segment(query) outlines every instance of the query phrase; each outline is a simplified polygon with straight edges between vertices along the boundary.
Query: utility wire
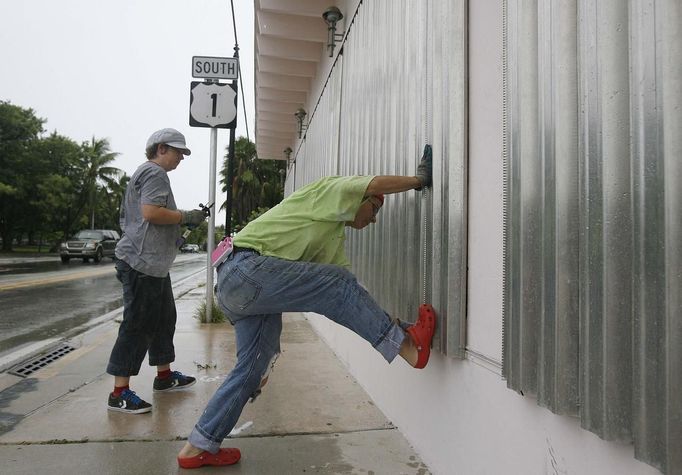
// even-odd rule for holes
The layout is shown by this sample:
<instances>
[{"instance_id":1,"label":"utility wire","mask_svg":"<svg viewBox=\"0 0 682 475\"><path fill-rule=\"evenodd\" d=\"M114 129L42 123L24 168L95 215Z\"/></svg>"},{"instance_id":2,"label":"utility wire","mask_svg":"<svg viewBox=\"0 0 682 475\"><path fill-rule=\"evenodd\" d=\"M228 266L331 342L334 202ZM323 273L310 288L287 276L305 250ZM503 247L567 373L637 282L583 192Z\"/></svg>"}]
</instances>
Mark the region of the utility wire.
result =
<instances>
[{"instance_id":1,"label":"utility wire","mask_svg":"<svg viewBox=\"0 0 682 475\"><path fill-rule=\"evenodd\" d=\"M233 24L233 28L235 40L235 55L238 60L238 74L239 78L243 109L244 119L246 130L247 140L251 141L250 140L248 121L246 112L246 108L243 84L241 70L241 61L239 55L239 48L237 35L236 22L234 10L233 0L230 0Z\"/></svg>"}]
</instances>

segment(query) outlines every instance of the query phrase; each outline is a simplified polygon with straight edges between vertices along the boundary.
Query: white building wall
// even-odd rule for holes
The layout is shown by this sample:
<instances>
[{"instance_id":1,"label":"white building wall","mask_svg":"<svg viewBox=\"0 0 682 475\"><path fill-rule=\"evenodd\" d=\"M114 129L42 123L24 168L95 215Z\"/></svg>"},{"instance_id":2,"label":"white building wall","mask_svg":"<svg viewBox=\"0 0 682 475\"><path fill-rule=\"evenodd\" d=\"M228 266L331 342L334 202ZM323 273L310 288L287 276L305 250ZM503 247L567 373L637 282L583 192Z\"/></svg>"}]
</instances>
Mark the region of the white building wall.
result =
<instances>
[{"instance_id":1,"label":"white building wall","mask_svg":"<svg viewBox=\"0 0 682 475\"><path fill-rule=\"evenodd\" d=\"M521 396L508 389L498 373L470 359L460 361L433 353L427 369L416 371L400 360L388 365L363 341L347 330L339 328L322 317L311 315L310 321L378 406L416 449L435 475L508 474L645 475L661 474L655 469L634 459L632 445L606 442L580 427L576 419L556 415L536 405L534 398Z\"/></svg>"},{"instance_id":2,"label":"white building wall","mask_svg":"<svg viewBox=\"0 0 682 475\"><path fill-rule=\"evenodd\" d=\"M632 445L607 442L580 427L577 419L556 415L536 405L535 398L522 396L507 388L500 371L502 331L502 176L502 2L497 0L469 1L469 86L468 263L467 356L463 361L433 352L427 369L416 371L400 360L389 365L366 343L350 332L316 315L309 316L314 327L329 344L380 408L411 442L435 474L659 474L657 470L634 459Z\"/></svg>"}]
</instances>

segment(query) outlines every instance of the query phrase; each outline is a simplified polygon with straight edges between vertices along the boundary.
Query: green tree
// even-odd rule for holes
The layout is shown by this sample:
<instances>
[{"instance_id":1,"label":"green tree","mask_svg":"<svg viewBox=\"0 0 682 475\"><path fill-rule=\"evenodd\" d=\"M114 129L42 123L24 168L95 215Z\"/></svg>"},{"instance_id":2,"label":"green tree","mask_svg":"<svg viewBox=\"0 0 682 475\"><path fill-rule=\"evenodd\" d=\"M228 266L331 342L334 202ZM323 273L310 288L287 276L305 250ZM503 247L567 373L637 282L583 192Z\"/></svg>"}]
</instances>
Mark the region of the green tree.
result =
<instances>
[{"instance_id":1,"label":"green tree","mask_svg":"<svg viewBox=\"0 0 682 475\"><path fill-rule=\"evenodd\" d=\"M12 251L12 241L32 217L27 212L29 197L35 193L35 182L33 178L36 172L40 172L39 165L30 160L33 147L43 129L44 119L38 118L33 110L13 105L6 101L0 101L0 237L2 237L2 251Z\"/></svg>"},{"instance_id":2,"label":"green tree","mask_svg":"<svg viewBox=\"0 0 682 475\"><path fill-rule=\"evenodd\" d=\"M97 214L100 227L110 229L118 229L118 211L127 180L121 171L106 165L117 156L108 151L108 140L94 140L79 145L70 139L55 133L37 142L34 148L33 159L41 163L45 172L41 177L36 176L38 191L33 203L40 209L38 224L48 229L57 241L67 238L76 231L93 223L91 217Z\"/></svg>"},{"instance_id":3,"label":"green tree","mask_svg":"<svg viewBox=\"0 0 682 475\"><path fill-rule=\"evenodd\" d=\"M93 136L90 142L84 142L82 145L82 163L83 175L81 200L85 203L89 212L90 220L90 227L95 229L95 212L97 208L98 197L102 188L106 188L111 189L115 188L122 173L121 170L110 165L119 154L111 151L108 139L97 139Z\"/></svg>"},{"instance_id":4,"label":"green tree","mask_svg":"<svg viewBox=\"0 0 682 475\"><path fill-rule=\"evenodd\" d=\"M77 229L87 226L88 218L91 226L95 225L95 214L101 227L118 228L118 210L128 179L122 171L110 165L118 154L111 151L108 140L94 138L79 145L72 140L54 132L46 137L42 137L44 119L38 118L32 109L23 108L0 100L0 233L3 251L11 251L13 241L28 237L29 243L33 243L37 237L40 243L46 238L57 241L70 235Z\"/></svg>"},{"instance_id":5,"label":"green tree","mask_svg":"<svg viewBox=\"0 0 682 475\"><path fill-rule=\"evenodd\" d=\"M96 202L96 213L99 228L119 230L120 222L120 207L130 178L127 174L123 173L118 180L112 183L107 186L99 187L97 192L98 196Z\"/></svg>"},{"instance_id":6,"label":"green tree","mask_svg":"<svg viewBox=\"0 0 682 475\"><path fill-rule=\"evenodd\" d=\"M82 207L78 207L79 187L81 176L80 165L82 150L78 144L69 138L61 136L54 131L50 136L43 138L36 143L33 149L32 160L42 164L43 173L35 177L37 193L33 196L31 203L36 209L36 218L33 222L41 236L48 236L56 241L68 237L74 230L74 225L82 214Z\"/></svg>"},{"instance_id":7,"label":"green tree","mask_svg":"<svg viewBox=\"0 0 682 475\"><path fill-rule=\"evenodd\" d=\"M232 185L233 208L232 213L232 228L236 230L248 223L254 210L261 208L268 209L280 202L283 198L282 173L285 169L285 162L277 160L262 160L257 157L255 144L244 137L239 137L235 143L234 179ZM221 179L222 191L226 194L227 188L228 159L226 155L220 175ZM219 208L225 209L226 201Z\"/></svg>"}]
</instances>

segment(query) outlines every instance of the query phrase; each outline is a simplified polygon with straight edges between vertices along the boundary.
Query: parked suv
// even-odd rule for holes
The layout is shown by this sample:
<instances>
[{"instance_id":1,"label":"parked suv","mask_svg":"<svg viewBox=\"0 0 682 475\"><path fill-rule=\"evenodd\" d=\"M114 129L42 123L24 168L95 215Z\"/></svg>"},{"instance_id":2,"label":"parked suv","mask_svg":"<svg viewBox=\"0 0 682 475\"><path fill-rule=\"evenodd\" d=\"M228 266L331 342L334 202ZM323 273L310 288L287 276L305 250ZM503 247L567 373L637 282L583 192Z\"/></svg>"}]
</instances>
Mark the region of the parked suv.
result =
<instances>
[{"instance_id":1,"label":"parked suv","mask_svg":"<svg viewBox=\"0 0 682 475\"><path fill-rule=\"evenodd\" d=\"M88 262L90 258L99 263L103 257L108 257L115 258L114 254L116 245L120 238L118 232L113 230L81 230L65 242L60 245L60 255L62 263L68 263L71 258L82 258L84 262Z\"/></svg>"}]
</instances>

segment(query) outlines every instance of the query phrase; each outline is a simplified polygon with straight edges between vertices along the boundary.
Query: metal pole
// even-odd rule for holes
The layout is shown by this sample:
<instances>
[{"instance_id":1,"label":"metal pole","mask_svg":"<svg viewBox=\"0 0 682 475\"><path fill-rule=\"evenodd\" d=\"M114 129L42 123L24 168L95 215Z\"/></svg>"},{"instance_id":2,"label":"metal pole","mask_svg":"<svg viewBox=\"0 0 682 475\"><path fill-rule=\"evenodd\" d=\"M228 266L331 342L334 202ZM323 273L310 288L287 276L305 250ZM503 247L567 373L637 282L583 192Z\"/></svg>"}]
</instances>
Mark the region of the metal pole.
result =
<instances>
[{"instance_id":1,"label":"metal pole","mask_svg":"<svg viewBox=\"0 0 682 475\"><path fill-rule=\"evenodd\" d=\"M228 166L227 175L227 181L226 214L225 235L230 236L232 231L231 226L231 220L233 204L233 195L232 188L234 177L235 131L235 127L230 130L228 157L227 168Z\"/></svg>"},{"instance_id":2,"label":"metal pole","mask_svg":"<svg viewBox=\"0 0 682 475\"><path fill-rule=\"evenodd\" d=\"M213 294L213 279L214 271L211 260L211 254L215 247L215 205L213 211L209 217L207 243L207 267L206 290L206 322L209 323L212 321ZM215 203L216 185L217 142L217 128L212 127L210 134L210 154L209 185L209 203Z\"/></svg>"},{"instance_id":3,"label":"metal pole","mask_svg":"<svg viewBox=\"0 0 682 475\"><path fill-rule=\"evenodd\" d=\"M228 167L226 192L227 190L226 205L226 213L225 236L231 236L232 231L231 222L233 203L233 196L232 187L234 179L235 132L236 130L236 120L235 122L235 127L230 129L229 147L228 154L228 160L227 167ZM239 48L237 44L235 44L233 57L236 57L239 65ZM238 84L237 80L233 80L232 83L235 87L235 91L238 93Z\"/></svg>"}]
</instances>

